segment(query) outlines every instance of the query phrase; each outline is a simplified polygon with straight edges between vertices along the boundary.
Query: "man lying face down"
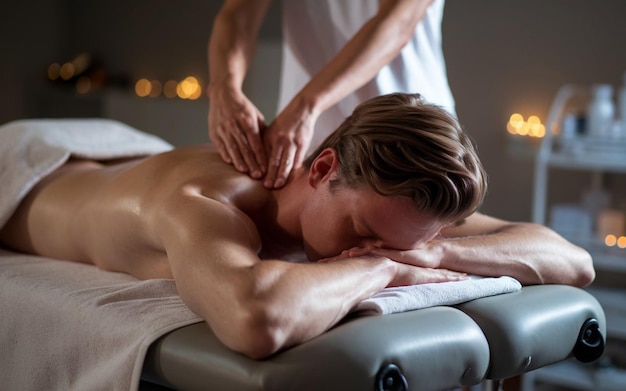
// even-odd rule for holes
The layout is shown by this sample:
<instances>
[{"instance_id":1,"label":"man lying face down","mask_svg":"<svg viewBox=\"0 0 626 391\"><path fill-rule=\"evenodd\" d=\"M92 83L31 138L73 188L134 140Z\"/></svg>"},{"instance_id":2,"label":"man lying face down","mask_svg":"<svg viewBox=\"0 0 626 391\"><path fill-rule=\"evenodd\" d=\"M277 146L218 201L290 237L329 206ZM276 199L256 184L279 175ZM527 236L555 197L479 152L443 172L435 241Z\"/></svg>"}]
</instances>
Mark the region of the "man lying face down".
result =
<instances>
[{"instance_id":1,"label":"man lying face down","mask_svg":"<svg viewBox=\"0 0 626 391\"><path fill-rule=\"evenodd\" d=\"M462 279L467 273L488 276L510 275L525 284L558 283L585 286L595 278L590 256L546 227L528 223L511 223L477 213L486 191L485 175L474 147L455 119L439 108L423 102L418 95L392 94L365 101L292 175L285 188L270 190L224 163L210 145L187 147L152 156L113 164L94 161L71 160L36 185L2 229L0 239L5 246L23 252L93 264L103 269L128 273L139 278L174 278L184 303L206 320L219 339L229 347L257 359L321 334L342 319L354 305L385 287ZM285 262L306 254L307 262Z\"/></svg>"}]
</instances>

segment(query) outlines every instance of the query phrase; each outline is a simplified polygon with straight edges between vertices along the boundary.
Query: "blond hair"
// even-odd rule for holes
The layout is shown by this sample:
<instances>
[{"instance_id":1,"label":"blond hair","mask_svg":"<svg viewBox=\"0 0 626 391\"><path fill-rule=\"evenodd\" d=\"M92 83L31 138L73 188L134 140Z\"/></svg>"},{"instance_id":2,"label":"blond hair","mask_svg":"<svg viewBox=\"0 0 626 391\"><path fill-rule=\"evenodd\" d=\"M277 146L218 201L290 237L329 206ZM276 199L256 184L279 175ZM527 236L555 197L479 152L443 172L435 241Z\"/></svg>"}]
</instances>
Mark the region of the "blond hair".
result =
<instances>
[{"instance_id":1,"label":"blond hair","mask_svg":"<svg viewBox=\"0 0 626 391\"><path fill-rule=\"evenodd\" d=\"M333 184L333 188L340 186L355 188L366 185L379 194L386 196L404 196L413 199L418 210L430 213L448 223L459 223L476 211L483 201L487 189L486 176L473 142L460 126L456 119L442 108L425 102L419 94L406 94L397 93L376 97L359 105L354 111L316 150L303 164L309 168L314 159L326 148L334 148L337 152L340 168L340 177Z\"/></svg>"}]
</instances>

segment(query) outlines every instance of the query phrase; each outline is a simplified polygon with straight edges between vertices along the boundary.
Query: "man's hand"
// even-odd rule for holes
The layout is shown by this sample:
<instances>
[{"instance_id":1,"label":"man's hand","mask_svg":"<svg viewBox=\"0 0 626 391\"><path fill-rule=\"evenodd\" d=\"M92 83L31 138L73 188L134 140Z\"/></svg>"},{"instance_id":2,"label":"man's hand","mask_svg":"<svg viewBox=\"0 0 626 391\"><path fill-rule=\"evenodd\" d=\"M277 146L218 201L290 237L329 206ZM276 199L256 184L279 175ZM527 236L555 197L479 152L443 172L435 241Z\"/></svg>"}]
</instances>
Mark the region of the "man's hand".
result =
<instances>
[{"instance_id":1,"label":"man's hand","mask_svg":"<svg viewBox=\"0 0 626 391\"><path fill-rule=\"evenodd\" d=\"M216 146L223 160L232 165L240 172L248 173L252 178L258 179L262 177L267 169L267 159L264 146L261 140L261 132L265 127L264 117L255 105L238 89L226 87L212 87L209 92L210 103L208 117L209 137Z\"/></svg>"},{"instance_id":2,"label":"man's hand","mask_svg":"<svg viewBox=\"0 0 626 391\"><path fill-rule=\"evenodd\" d=\"M441 248L435 245L436 240L434 240L417 249L405 250L399 250L374 247L357 247L345 250L339 255L334 257L323 260L320 262L328 262L334 260L367 256L367 255L385 257L399 263L432 269L437 269L441 267L441 257L442 252Z\"/></svg>"},{"instance_id":3,"label":"man's hand","mask_svg":"<svg viewBox=\"0 0 626 391\"><path fill-rule=\"evenodd\" d=\"M438 269L442 266L441 263L442 252L440 248L432 245L435 243L429 243L420 248L408 250L399 250L379 248L373 248L369 249L369 254L387 257L397 262L410 265L426 268Z\"/></svg>"},{"instance_id":4,"label":"man's hand","mask_svg":"<svg viewBox=\"0 0 626 391\"><path fill-rule=\"evenodd\" d=\"M442 269L421 266L401 261L415 261L420 257L415 257L417 250L411 250L405 251L375 248L354 248L344 251L340 254L331 258L327 258L317 261L323 263L339 262L343 260L357 258L368 259L366 258L375 259L386 258L394 262L396 267L396 276L390 283L388 287L442 282L463 280L467 278L467 274L465 273ZM382 255L383 252L389 255Z\"/></svg>"}]
</instances>

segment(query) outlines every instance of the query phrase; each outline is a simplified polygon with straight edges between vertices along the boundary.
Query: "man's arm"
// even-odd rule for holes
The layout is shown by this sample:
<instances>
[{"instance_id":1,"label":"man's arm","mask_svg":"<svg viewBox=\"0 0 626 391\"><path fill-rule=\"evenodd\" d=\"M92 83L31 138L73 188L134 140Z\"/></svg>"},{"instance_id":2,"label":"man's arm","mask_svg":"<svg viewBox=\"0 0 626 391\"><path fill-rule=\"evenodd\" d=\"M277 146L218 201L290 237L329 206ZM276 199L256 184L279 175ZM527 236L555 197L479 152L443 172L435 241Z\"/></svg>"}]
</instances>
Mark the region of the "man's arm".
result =
<instances>
[{"instance_id":1,"label":"man's arm","mask_svg":"<svg viewBox=\"0 0 626 391\"><path fill-rule=\"evenodd\" d=\"M306 341L324 332L345 316L354 305L389 285L402 285L463 279L463 274L447 271L426 269L394 262L385 257L375 256L362 257L328 264L306 263L290 263L278 260L260 260L256 253L260 242L255 226L244 214L230 206L188 191L186 195L173 197L164 207L162 217L155 222L169 259L178 290L184 302L207 322L220 340L230 348L255 358L263 358L283 348Z\"/></svg>"},{"instance_id":2,"label":"man's arm","mask_svg":"<svg viewBox=\"0 0 626 391\"><path fill-rule=\"evenodd\" d=\"M381 0L378 13L365 23L362 27L327 65L311 79L276 118L268 129L264 140L268 147L268 171L264 183L266 187L281 187L292 168L300 165L308 148L317 117L324 111L369 81L386 65L397 56L412 36L417 25L422 19L432 0Z\"/></svg>"},{"instance_id":3,"label":"man's arm","mask_svg":"<svg viewBox=\"0 0 626 391\"><path fill-rule=\"evenodd\" d=\"M239 171L248 172L255 178L261 177L265 167L265 151L260 139L260 130L264 125L264 117L254 104L243 94L242 87L245 77L254 57L258 32L270 4L272 0L226 0L214 21L208 49L209 74L210 80L208 90L210 103L208 120L210 138L217 146L223 160L234 165Z\"/></svg>"},{"instance_id":4,"label":"man's arm","mask_svg":"<svg viewBox=\"0 0 626 391\"><path fill-rule=\"evenodd\" d=\"M387 250L374 250L370 253L389 257L398 261L422 266L455 270L477 275L488 276L510 275L526 285L552 283L565 284L583 287L590 284L595 277L592 260L588 252L566 240L548 227L530 223L514 223L475 213L463 225L444 229L440 237L428 243L423 248L402 252Z\"/></svg>"}]
</instances>

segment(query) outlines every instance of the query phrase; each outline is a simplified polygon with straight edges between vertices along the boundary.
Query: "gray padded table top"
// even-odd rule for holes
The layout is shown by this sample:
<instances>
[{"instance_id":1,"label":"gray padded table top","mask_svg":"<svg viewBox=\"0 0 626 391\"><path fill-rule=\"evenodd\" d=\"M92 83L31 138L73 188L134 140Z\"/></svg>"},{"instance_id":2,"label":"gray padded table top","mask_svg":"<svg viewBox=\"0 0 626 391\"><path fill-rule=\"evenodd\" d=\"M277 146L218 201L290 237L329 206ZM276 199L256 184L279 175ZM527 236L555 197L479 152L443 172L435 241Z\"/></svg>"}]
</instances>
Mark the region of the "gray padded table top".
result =
<instances>
[{"instance_id":1,"label":"gray padded table top","mask_svg":"<svg viewBox=\"0 0 626 391\"><path fill-rule=\"evenodd\" d=\"M144 367L144 379L181 390L228 390L232 391L267 390L375 390L381 381L389 389L402 389L403 381L412 390L450 389L462 385L476 384L484 378L489 364L489 349L484 335L479 327L465 313L449 307L437 307L385 316L373 316L350 319L312 340L261 361L255 361L230 350L220 343L205 323L184 327L161 338L149 350Z\"/></svg>"},{"instance_id":2,"label":"gray padded table top","mask_svg":"<svg viewBox=\"0 0 626 391\"><path fill-rule=\"evenodd\" d=\"M504 379L564 360L573 356L586 362L597 359L603 351L606 333L606 321L604 311L596 299L585 290L565 285L538 285L524 287L521 291L504 295L488 297L458 305L457 308L468 314L481 328L487 337L490 347L491 363L487 379ZM591 346L580 346L581 329L588 327L590 319L595 321L596 330L590 329L595 332L586 337Z\"/></svg>"},{"instance_id":3,"label":"gray padded table top","mask_svg":"<svg viewBox=\"0 0 626 391\"><path fill-rule=\"evenodd\" d=\"M437 307L384 316L359 317L347 320L317 338L263 360L255 361L232 351L219 342L205 323L184 327L164 336L150 347L144 367L144 379L180 390L303 390L441 390L476 384L485 379L504 379L569 358L577 352L587 324L591 319L594 333L589 334L583 351L596 358L603 351L606 322L603 310L595 298L582 289L559 285L528 286L517 292L478 299L453 307Z\"/></svg>"}]
</instances>

